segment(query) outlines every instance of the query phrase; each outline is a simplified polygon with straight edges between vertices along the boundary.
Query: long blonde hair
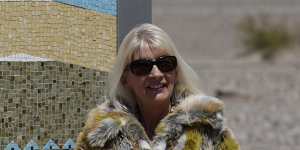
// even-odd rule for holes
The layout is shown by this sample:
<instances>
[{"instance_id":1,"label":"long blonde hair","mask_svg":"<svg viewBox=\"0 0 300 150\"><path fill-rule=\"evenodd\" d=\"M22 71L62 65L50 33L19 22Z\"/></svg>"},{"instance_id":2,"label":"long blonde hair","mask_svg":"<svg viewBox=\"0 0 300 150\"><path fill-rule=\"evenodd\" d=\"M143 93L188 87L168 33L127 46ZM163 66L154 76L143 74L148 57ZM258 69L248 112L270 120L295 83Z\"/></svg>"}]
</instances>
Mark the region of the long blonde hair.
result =
<instances>
[{"instance_id":1,"label":"long blonde hair","mask_svg":"<svg viewBox=\"0 0 300 150\"><path fill-rule=\"evenodd\" d=\"M122 42L119 48L117 58L113 68L109 76L109 97L113 100L117 100L122 103L132 108L134 112L136 106L134 98L132 94L128 89L124 88L121 81L122 75L126 66L132 61L132 57L135 51L139 51L146 47L153 49L166 49L169 54L175 56L178 62L177 71L177 81L175 86L173 92L171 103L177 101L180 97L186 93L195 94L201 93L198 86L199 82L196 74L193 70L182 58L178 52L173 42L166 32L160 28L152 24L147 23L138 25L131 30L126 36Z\"/></svg>"}]
</instances>

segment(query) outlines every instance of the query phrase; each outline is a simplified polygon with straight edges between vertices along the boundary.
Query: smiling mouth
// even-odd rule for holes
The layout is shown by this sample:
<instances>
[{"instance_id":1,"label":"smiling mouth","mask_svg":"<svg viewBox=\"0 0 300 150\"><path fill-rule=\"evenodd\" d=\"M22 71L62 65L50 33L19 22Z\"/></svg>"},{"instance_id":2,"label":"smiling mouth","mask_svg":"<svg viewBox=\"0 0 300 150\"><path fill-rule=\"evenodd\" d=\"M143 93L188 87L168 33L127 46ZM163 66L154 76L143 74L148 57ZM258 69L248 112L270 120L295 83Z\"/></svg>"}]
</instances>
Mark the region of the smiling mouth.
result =
<instances>
[{"instance_id":1,"label":"smiling mouth","mask_svg":"<svg viewBox=\"0 0 300 150\"><path fill-rule=\"evenodd\" d=\"M156 85L151 85L147 87L148 89L155 90L161 89L167 85L164 84L154 84Z\"/></svg>"}]
</instances>

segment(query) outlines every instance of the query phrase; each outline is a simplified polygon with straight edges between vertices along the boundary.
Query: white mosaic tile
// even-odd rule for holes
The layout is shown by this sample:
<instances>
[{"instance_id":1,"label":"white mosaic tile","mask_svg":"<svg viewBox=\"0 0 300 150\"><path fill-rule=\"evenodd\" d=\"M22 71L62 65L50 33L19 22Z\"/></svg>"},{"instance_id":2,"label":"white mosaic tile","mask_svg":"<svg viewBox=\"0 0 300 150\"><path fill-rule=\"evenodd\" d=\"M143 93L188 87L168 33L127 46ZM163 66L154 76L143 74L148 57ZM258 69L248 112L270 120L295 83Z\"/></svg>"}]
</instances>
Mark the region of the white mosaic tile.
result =
<instances>
[{"instance_id":1,"label":"white mosaic tile","mask_svg":"<svg viewBox=\"0 0 300 150\"><path fill-rule=\"evenodd\" d=\"M0 56L0 61L14 61L29 62L29 61L31 62L46 61L53 61L47 58L44 58L33 56L27 54L19 53L21 54L17 54L1 57Z\"/></svg>"}]
</instances>

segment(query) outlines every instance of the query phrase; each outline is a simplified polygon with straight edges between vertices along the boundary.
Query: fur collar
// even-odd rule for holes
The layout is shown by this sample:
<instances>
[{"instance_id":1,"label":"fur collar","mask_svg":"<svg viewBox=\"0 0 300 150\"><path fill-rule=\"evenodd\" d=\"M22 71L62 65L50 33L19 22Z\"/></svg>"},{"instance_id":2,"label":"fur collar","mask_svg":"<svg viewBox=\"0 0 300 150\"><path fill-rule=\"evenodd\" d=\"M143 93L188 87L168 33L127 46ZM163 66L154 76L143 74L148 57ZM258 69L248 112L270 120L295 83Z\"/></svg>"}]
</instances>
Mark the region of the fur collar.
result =
<instances>
[{"instance_id":1,"label":"fur collar","mask_svg":"<svg viewBox=\"0 0 300 150\"><path fill-rule=\"evenodd\" d=\"M210 136L215 137L223 130L223 102L213 97L197 95L193 95L186 98L179 104L173 108L171 112L160 121L155 131L156 134L152 141L147 137L143 127L133 114L127 112L123 109L119 109L114 102L106 102L94 109L90 112L85 126L83 132L81 132L77 140L79 145L88 145L91 147L96 147L100 148L109 147L115 149L160 149L162 150L171 145L180 138L180 137L187 129L192 128L204 127L212 131Z\"/></svg>"}]
</instances>

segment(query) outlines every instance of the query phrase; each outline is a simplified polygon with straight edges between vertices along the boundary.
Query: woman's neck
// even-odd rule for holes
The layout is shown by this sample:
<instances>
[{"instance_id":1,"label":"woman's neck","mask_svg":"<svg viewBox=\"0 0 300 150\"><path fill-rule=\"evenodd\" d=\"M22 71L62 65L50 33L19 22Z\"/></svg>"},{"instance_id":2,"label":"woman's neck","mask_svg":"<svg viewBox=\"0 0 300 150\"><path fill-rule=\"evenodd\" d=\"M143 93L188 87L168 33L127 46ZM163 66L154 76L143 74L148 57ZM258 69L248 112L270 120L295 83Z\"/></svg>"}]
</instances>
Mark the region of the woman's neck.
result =
<instances>
[{"instance_id":1,"label":"woman's neck","mask_svg":"<svg viewBox=\"0 0 300 150\"><path fill-rule=\"evenodd\" d=\"M168 102L169 103L158 104L146 105L146 107L140 106L139 105L140 109L141 117L141 122L144 127L147 134L151 140L154 135L154 131L156 127L162 118L163 118L168 114L170 107L170 103Z\"/></svg>"}]
</instances>

